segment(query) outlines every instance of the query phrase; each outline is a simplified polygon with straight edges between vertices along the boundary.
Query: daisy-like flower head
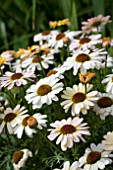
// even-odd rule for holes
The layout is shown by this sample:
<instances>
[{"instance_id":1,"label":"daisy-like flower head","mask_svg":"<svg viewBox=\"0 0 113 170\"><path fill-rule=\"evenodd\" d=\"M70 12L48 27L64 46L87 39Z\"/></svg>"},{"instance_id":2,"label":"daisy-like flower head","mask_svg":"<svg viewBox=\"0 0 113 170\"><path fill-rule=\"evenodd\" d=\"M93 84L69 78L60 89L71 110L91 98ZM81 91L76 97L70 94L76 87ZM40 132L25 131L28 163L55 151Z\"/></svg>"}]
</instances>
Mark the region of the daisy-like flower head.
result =
<instances>
[{"instance_id":1,"label":"daisy-like flower head","mask_svg":"<svg viewBox=\"0 0 113 170\"><path fill-rule=\"evenodd\" d=\"M82 170L79 166L79 162L77 161L73 162L71 166L69 161L65 161L67 162L64 162L63 168L61 169L56 168L58 169L53 169L56 170Z\"/></svg>"},{"instance_id":2,"label":"daisy-like flower head","mask_svg":"<svg viewBox=\"0 0 113 170\"><path fill-rule=\"evenodd\" d=\"M37 133L38 132L34 129L38 128L38 129L42 130L42 127L46 127L46 122L48 121L44 118L47 118L47 115L42 115L39 113L37 113L31 116L29 115L24 115L21 120L21 122L19 122L17 126L16 126L14 130L14 134L16 134L18 138L22 138L23 133L25 130L25 132L28 137L33 137L33 133Z\"/></svg>"},{"instance_id":3,"label":"daisy-like flower head","mask_svg":"<svg viewBox=\"0 0 113 170\"><path fill-rule=\"evenodd\" d=\"M57 137L58 137L56 143L57 144L61 143L61 149L64 151L68 150L66 149L68 148L72 148L74 144L74 142L77 143L75 142L80 142L81 139L84 143L85 142L84 137L83 139L82 135L90 135L90 133L88 129L87 123L81 123L83 120L83 118L75 117L72 119L70 116L67 120L63 119L64 120L58 121L58 120L53 123L52 123L49 125L55 129L49 129L50 133L50 135L48 135L49 140L52 141Z\"/></svg>"},{"instance_id":4,"label":"daisy-like flower head","mask_svg":"<svg viewBox=\"0 0 113 170\"><path fill-rule=\"evenodd\" d=\"M48 42L49 40L53 38L53 37L59 33L59 31L58 30L46 31L48 30L44 31L35 35L34 36L33 38L34 42L39 42L40 45L44 44L44 41Z\"/></svg>"},{"instance_id":5,"label":"daisy-like flower head","mask_svg":"<svg viewBox=\"0 0 113 170\"><path fill-rule=\"evenodd\" d=\"M20 69L18 70L16 70L15 73L7 71L6 73L5 71L5 75L2 76L4 77L0 77L1 85L1 87L6 87L10 90L11 89L16 85L17 86L26 85L28 80L31 81L33 81L32 78L35 78L35 74L31 71L23 71Z\"/></svg>"},{"instance_id":6,"label":"daisy-like flower head","mask_svg":"<svg viewBox=\"0 0 113 170\"><path fill-rule=\"evenodd\" d=\"M106 84L106 92L108 92L112 94L113 94L113 74L110 74L106 75L105 79L101 80L103 81L101 82Z\"/></svg>"},{"instance_id":7,"label":"daisy-like flower head","mask_svg":"<svg viewBox=\"0 0 113 170\"><path fill-rule=\"evenodd\" d=\"M45 48L41 50L37 53L26 59L21 63L22 67L23 68L27 68L27 70L30 70L35 71L36 69L38 70L42 70L42 66L44 69L48 69L50 64L53 64L54 54L59 52L58 51L58 50L47 48Z\"/></svg>"},{"instance_id":8,"label":"daisy-like flower head","mask_svg":"<svg viewBox=\"0 0 113 170\"><path fill-rule=\"evenodd\" d=\"M26 160L27 162L28 157L32 157L33 156L31 151L28 149L23 149L19 150L15 152L14 153L12 157L14 170L20 170L20 168L25 166Z\"/></svg>"},{"instance_id":9,"label":"daisy-like flower head","mask_svg":"<svg viewBox=\"0 0 113 170\"><path fill-rule=\"evenodd\" d=\"M72 57L68 57L66 61L64 62L64 66L68 69L66 70L71 70L69 69L73 68L73 75L76 75L79 69L80 69L81 74L86 74L87 70L89 69L93 69L98 67L102 65L102 60L104 59L105 61L105 56L106 52L98 49L97 49L92 52L89 50L78 50L74 51L74 53Z\"/></svg>"},{"instance_id":10,"label":"daisy-like flower head","mask_svg":"<svg viewBox=\"0 0 113 170\"><path fill-rule=\"evenodd\" d=\"M106 136L105 134L104 136L104 140L101 142L104 143L104 149L111 152L113 151L113 131L111 132L107 132Z\"/></svg>"},{"instance_id":11,"label":"daisy-like flower head","mask_svg":"<svg viewBox=\"0 0 113 170\"><path fill-rule=\"evenodd\" d=\"M0 56L0 65L1 69L4 69L4 65L10 65L12 60L13 60L13 56L12 58L14 51L5 51L1 53Z\"/></svg>"},{"instance_id":12,"label":"daisy-like flower head","mask_svg":"<svg viewBox=\"0 0 113 170\"><path fill-rule=\"evenodd\" d=\"M70 45L69 46L70 51L72 51L79 48L85 48L85 49L94 47L94 45L102 43L102 40L99 38L101 38L101 34L96 34L98 35L93 35L82 37L79 39L73 39Z\"/></svg>"},{"instance_id":13,"label":"daisy-like flower head","mask_svg":"<svg viewBox=\"0 0 113 170\"><path fill-rule=\"evenodd\" d=\"M68 112L69 109L72 105L71 112L72 116L75 116L76 114L78 115L81 111L83 114L87 114L87 110L89 110L93 105L94 107L94 102L99 99L98 98L96 95L97 95L97 91L94 91L88 92L92 89L93 85L89 84L86 85L86 89L85 90L85 85L81 83L78 84L80 85L73 85L73 88L67 87L66 86L66 90L63 91L64 94L60 96L64 99L67 99L60 104L62 105L65 110L65 112ZM87 94L86 92L87 90Z\"/></svg>"},{"instance_id":14,"label":"daisy-like flower head","mask_svg":"<svg viewBox=\"0 0 113 170\"><path fill-rule=\"evenodd\" d=\"M83 27L82 25L82 31L85 33L96 32L101 31L103 25L105 25L109 22L110 22L109 18L110 20L110 16L109 15L105 17L101 16L103 15L99 15L97 16L89 19L85 22L82 22Z\"/></svg>"},{"instance_id":15,"label":"daisy-like flower head","mask_svg":"<svg viewBox=\"0 0 113 170\"><path fill-rule=\"evenodd\" d=\"M52 103L52 99L54 101L58 101L58 97L55 95L57 94L61 91L63 90L63 83L59 82L58 84L59 79L55 77L51 76L49 77L47 77L39 80L36 84L35 86L35 84L30 86L30 87L27 91L27 96L26 94L25 99L29 102L27 103L32 103L33 105L33 109L40 108L41 108L44 103L47 103L45 104L50 105Z\"/></svg>"},{"instance_id":16,"label":"daisy-like flower head","mask_svg":"<svg viewBox=\"0 0 113 170\"><path fill-rule=\"evenodd\" d=\"M82 32L80 31L69 31L69 30L65 32L61 32L56 35L53 35L55 36L51 39L50 39L48 43L50 47L57 49L61 48L71 41L72 41L73 38L74 40L74 36L76 36Z\"/></svg>"},{"instance_id":17,"label":"daisy-like flower head","mask_svg":"<svg viewBox=\"0 0 113 170\"><path fill-rule=\"evenodd\" d=\"M64 78L63 73L65 72L66 68L62 66L58 65L60 66L56 67L48 72L47 75L47 77L51 76L55 76L56 78L63 79Z\"/></svg>"},{"instance_id":18,"label":"daisy-like flower head","mask_svg":"<svg viewBox=\"0 0 113 170\"><path fill-rule=\"evenodd\" d=\"M84 168L82 169L85 170L97 170L99 169L104 170L106 165L111 164L112 162L112 160L108 157L110 157L110 153L109 151L105 151L104 148L104 144L101 143L96 146L93 142L90 146L90 148L87 148L85 152L84 156L83 156L79 159L80 167Z\"/></svg>"},{"instance_id":19,"label":"daisy-like flower head","mask_svg":"<svg viewBox=\"0 0 113 170\"><path fill-rule=\"evenodd\" d=\"M99 91L97 95L98 99L97 101L96 101L94 106L93 109L96 113L96 114L100 116L101 119L105 119L105 117L109 115L113 115L113 95L111 94L105 93L101 93Z\"/></svg>"},{"instance_id":20,"label":"daisy-like flower head","mask_svg":"<svg viewBox=\"0 0 113 170\"><path fill-rule=\"evenodd\" d=\"M27 111L24 106L22 107L19 105L17 105L14 109L8 108L4 111L4 114L0 114L0 119L1 119L3 120L0 126L0 133L2 132L6 124L9 133L12 134L13 134L14 130L13 132L13 128L20 122L21 122L21 118L23 114L24 115Z\"/></svg>"}]
</instances>

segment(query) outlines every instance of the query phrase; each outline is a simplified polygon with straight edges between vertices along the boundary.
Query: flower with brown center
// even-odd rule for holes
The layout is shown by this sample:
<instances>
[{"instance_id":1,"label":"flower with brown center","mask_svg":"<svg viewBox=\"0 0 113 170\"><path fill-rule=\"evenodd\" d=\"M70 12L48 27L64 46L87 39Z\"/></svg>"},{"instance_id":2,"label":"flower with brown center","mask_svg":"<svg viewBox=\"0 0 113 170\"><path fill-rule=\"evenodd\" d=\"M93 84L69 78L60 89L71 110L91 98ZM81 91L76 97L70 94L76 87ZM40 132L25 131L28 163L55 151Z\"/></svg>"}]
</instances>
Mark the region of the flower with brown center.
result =
<instances>
[{"instance_id":1,"label":"flower with brown center","mask_svg":"<svg viewBox=\"0 0 113 170\"><path fill-rule=\"evenodd\" d=\"M106 165L111 164L112 160L109 158L110 154L109 150L108 152L104 150L104 144L101 143L96 146L93 142L90 146L90 148L87 148L85 152L84 156L82 156L79 160L79 164L80 162L79 166L84 169L91 170L100 169L104 169Z\"/></svg>"},{"instance_id":2,"label":"flower with brown center","mask_svg":"<svg viewBox=\"0 0 113 170\"><path fill-rule=\"evenodd\" d=\"M96 96L97 92L97 91L88 92L92 89L93 86L89 84L86 85L86 89L85 90L85 85L84 85L81 83L79 83L78 87L77 85L73 85L73 88L67 87L66 90L63 91L64 94L61 97L66 100L62 102L61 105L65 110L65 112L69 112L68 111L70 107L71 106L72 106L71 111L71 113L74 117L77 113L78 115L81 111L83 114L87 114L87 110L91 109L89 108L93 106L94 106L94 101L95 101L99 98ZM87 94L86 92L87 90Z\"/></svg>"},{"instance_id":3,"label":"flower with brown center","mask_svg":"<svg viewBox=\"0 0 113 170\"><path fill-rule=\"evenodd\" d=\"M98 100L96 101L94 106L93 109L97 115L99 115L101 119L105 119L105 117L109 115L113 115L113 95L108 93L104 93L98 92L97 97L98 95Z\"/></svg>"},{"instance_id":4,"label":"flower with brown center","mask_svg":"<svg viewBox=\"0 0 113 170\"><path fill-rule=\"evenodd\" d=\"M17 105L14 109L8 108L4 111L4 114L0 114L0 119L1 119L3 120L0 126L0 133L2 132L6 124L9 133L12 134L14 133L14 127L20 122L22 117L27 111L24 106L22 107L19 105Z\"/></svg>"},{"instance_id":5,"label":"flower with brown center","mask_svg":"<svg viewBox=\"0 0 113 170\"><path fill-rule=\"evenodd\" d=\"M20 149L22 150L15 151L12 157L14 170L19 170L20 168L25 166L26 160L27 162L28 157L32 157L33 156L31 151L28 149Z\"/></svg>"},{"instance_id":6,"label":"flower with brown center","mask_svg":"<svg viewBox=\"0 0 113 170\"><path fill-rule=\"evenodd\" d=\"M48 135L49 140L53 141L56 137L58 137L56 143L57 144L59 144L61 141L61 149L64 151L68 150L66 149L68 148L72 148L75 141L76 144L76 142L80 142L81 139L84 143L85 142L84 138L80 135L90 135L90 131L89 133L88 128L86 125L88 123L81 123L83 120L83 118L75 117L72 119L70 116L67 120L63 119L64 120L58 121L58 120L53 123L52 123L49 125L55 129L49 129L50 133L50 135Z\"/></svg>"},{"instance_id":7,"label":"flower with brown center","mask_svg":"<svg viewBox=\"0 0 113 170\"><path fill-rule=\"evenodd\" d=\"M27 91L27 95L25 97L28 102L29 103L33 103L33 109L40 108L41 108L43 104L51 105L50 104L52 103L52 99L54 101L58 101L58 97L55 95L58 94L63 88L63 83L58 83L59 79L54 76L54 77L48 76L50 77L43 78L45 79L41 79L35 84L37 85L31 85L31 86Z\"/></svg>"},{"instance_id":8,"label":"flower with brown center","mask_svg":"<svg viewBox=\"0 0 113 170\"><path fill-rule=\"evenodd\" d=\"M35 78L35 76L33 72L31 71L23 71L19 69L18 71L17 69L15 73L10 72L8 71L4 73L6 74L2 76L4 77L0 77L1 85L1 87L6 87L10 90L11 89L15 86L18 86L25 85L29 82L27 82L28 80L33 81L32 78Z\"/></svg>"},{"instance_id":9,"label":"flower with brown center","mask_svg":"<svg viewBox=\"0 0 113 170\"><path fill-rule=\"evenodd\" d=\"M18 138L22 138L23 133L25 130L26 135L29 137L33 137L33 134L36 133L37 133L36 128L41 129L43 128L41 127L46 127L46 125L47 119L46 121L47 115L42 115L39 113L37 113L31 116L27 114L22 117L21 120L15 128L14 130L14 134L16 134Z\"/></svg>"}]
</instances>

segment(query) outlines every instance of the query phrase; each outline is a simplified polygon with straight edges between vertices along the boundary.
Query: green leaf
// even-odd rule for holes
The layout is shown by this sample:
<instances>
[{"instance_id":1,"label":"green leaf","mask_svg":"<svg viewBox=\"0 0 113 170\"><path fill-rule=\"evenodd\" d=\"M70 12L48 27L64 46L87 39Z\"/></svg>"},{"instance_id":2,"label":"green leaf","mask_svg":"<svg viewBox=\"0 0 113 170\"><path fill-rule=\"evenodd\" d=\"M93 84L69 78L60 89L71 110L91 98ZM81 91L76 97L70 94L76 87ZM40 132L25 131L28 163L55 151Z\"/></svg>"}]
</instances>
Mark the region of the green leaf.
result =
<instances>
[{"instance_id":1,"label":"green leaf","mask_svg":"<svg viewBox=\"0 0 113 170\"><path fill-rule=\"evenodd\" d=\"M104 15L105 13L105 9L104 0L92 0L92 2L94 10L94 14L96 15L100 14Z\"/></svg>"}]
</instances>

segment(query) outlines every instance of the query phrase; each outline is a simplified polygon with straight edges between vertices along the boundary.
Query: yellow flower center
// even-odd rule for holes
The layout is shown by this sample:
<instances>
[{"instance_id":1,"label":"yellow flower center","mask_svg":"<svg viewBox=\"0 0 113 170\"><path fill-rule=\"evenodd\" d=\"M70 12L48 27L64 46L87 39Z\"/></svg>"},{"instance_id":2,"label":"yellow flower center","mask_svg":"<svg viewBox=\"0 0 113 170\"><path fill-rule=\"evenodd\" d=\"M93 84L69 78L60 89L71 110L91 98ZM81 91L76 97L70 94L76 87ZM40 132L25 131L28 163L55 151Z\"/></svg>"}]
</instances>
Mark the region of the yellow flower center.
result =
<instances>
[{"instance_id":1,"label":"yellow flower center","mask_svg":"<svg viewBox=\"0 0 113 170\"><path fill-rule=\"evenodd\" d=\"M97 151L93 151L89 153L87 157L87 164L93 164L97 162L99 159L100 161L101 155L101 153Z\"/></svg>"},{"instance_id":2,"label":"yellow flower center","mask_svg":"<svg viewBox=\"0 0 113 170\"><path fill-rule=\"evenodd\" d=\"M72 98L72 100L74 103L78 103L82 102L86 99L86 95L83 93L79 92L75 94L74 94Z\"/></svg>"},{"instance_id":3,"label":"yellow flower center","mask_svg":"<svg viewBox=\"0 0 113 170\"><path fill-rule=\"evenodd\" d=\"M51 34L50 33L50 31L43 31L42 34L44 36Z\"/></svg>"},{"instance_id":4,"label":"yellow flower center","mask_svg":"<svg viewBox=\"0 0 113 170\"><path fill-rule=\"evenodd\" d=\"M22 73L17 73L13 74L10 78L12 80L20 79L23 75Z\"/></svg>"},{"instance_id":5,"label":"yellow flower center","mask_svg":"<svg viewBox=\"0 0 113 170\"><path fill-rule=\"evenodd\" d=\"M48 77L52 75L57 73L57 71L55 70L51 70L47 73L47 77Z\"/></svg>"},{"instance_id":6,"label":"yellow flower center","mask_svg":"<svg viewBox=\"0 0 113 170\"><path fill-rule=\"evenodd\" d=\"M47 84L45 84L41 85L37 90L37 94L40 96L43 96L49 93L50 91L51 93L52 87Z\"/></svg>"},{"instance_id":7,"label":"yellow flower center","mask_svg":"<svg viewBox=\"0 0 113 170\"><path fill-rule=\"evenodd\" d=\"M109 107L113 105L113 100L111 98L107 97L103 97L101 98L97 101L97 105L101 108L105 108Z\"/></svg>"},{"instance_id":8,"label":"yellow flower center","mask_svg":"<svg viewBox=\"0 0 113 170\"><path fill-rule=\"evenodd\" d=\"M81 45L87 43L88 43L92 40L90 38L84 37L85 38L81 38L79 42Z\"/></svg>"},{"instance_id":9,"label":"yellow flower center","mask_svg":"<svg viewBox=\"0 0 113 170\"><path fill-rule=\"evenodd\" d=\"M77 54L75 61L80 62L82 63L90 60L90 59L89 55L85 54L86 53L82 53L78 55Z\"/></svg>"},{"instance_id":10,"label":"yellow flower center","mask_svg":"<svg viewBox=\"0 0 113 170\"><path fill-rule=\"evenodd\" d=\"M68 134L72 133L76 131L76 128L72 125L66 124L68 125L64 125L60 130L61 133L64 134Z\"/></svg>"},{"instance_id":11,"label":"yellow flower center","mask_svg":"<svg viewBox=\"0 0 113 170\"><path fill-rule=\"evenodd\" d=\"M0 66L6 62L6 57L4 57L0 56Z\"/></svg>"},{"instance_id":12,"label":"yellow flower center","mask_svg":"<svg viewBox=\"0 0 113 170\"><path fill-rule=\"evenodd\" d=\"M17 115L15 113L11 112L12 113L8 113L5 117L4 120L7 124L7 122L11 122Z\"/></svg>"},{"instance_id":13,"label":"yellow flower center","mask_svg":"<svg viewBox=\"0 0 113 170\"><path fill-rule=\"evenodd\" d=\"M22 151L16 151L13 155L13 161L15 164L19 164L18 163L21 159L23 156L24 152Z\"/></svg>"},{"instance_id":14,"label":"yellow flower center","mask_svg":"<svg viewBox=\"0 0 113 170\"><path fill-rule=\"evenodd\" d=\"M57 41L62 39L66 36L65 35L64 33L59 33L56 37L56 39Z\"/></svg>"}]
</instances>

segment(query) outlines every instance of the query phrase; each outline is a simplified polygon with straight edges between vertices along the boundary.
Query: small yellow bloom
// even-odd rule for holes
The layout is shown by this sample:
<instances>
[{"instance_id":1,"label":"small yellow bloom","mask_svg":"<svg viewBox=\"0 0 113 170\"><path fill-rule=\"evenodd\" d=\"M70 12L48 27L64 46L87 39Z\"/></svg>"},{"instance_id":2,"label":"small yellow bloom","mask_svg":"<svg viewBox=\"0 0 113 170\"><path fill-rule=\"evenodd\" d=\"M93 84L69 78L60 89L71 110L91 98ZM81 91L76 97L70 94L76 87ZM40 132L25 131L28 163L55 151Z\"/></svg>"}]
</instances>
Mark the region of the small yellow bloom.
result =
<instances>
[{"instance_id":1,"label":"small yellow bloom","mask_svg":"<svg viewBox=\"0 0 113 170\"><path fill-rule=\"evenodd\" d=\"M80 73L79 74L79 78L81 82L86 83L90 81L94 76L95 78L96 73L95 75L95 72L88 72L84 75Z\"/></svg>"},{"instance_id":2,"label":"small yellow bloom","mask_svg":"<svg viewBox=\"0 0 113 170\"><path fill-rule=\"evenodd\" d=\"M57 25L57 21L50 21L49 24L50 28L55 28Z\"/></svg>"},{"instance_id":3,"label":"small yellow bloom","mask_svg":"<svg viewBox=\"0 0 113 170\"><path fill-rule=\"evenodd\" d=\"M108 47L110 43L111 39L110 37L106 37L102 39L103 41L102 46L104 47Z\"/></svg>"},{"instance_id":4,"label":"small yellow bloom","mask_svg":"<svg viewBox=\"0 0 113 170\"><path fill-rule=\"evenodd\" d=\"M6 57L4 57L0 56L0 66L3 65L6 61Z\"/></svg>"}]
</instances>

